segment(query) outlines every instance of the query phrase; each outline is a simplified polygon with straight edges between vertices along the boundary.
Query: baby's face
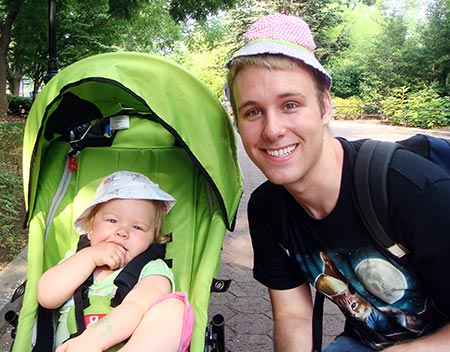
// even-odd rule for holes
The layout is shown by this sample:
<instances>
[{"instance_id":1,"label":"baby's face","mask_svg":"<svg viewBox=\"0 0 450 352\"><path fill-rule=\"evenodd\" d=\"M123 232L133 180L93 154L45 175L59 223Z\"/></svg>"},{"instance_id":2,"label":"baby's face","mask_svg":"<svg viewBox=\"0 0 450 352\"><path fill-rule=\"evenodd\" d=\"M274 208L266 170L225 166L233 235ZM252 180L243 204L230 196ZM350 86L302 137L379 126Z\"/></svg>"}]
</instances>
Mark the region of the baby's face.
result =
<instances>
[{"instance_id":1,"label":"baby's face","mask_svg":"<svg viewBox=\"0 0 450 352\"><path fill-rule=\"evenodd\" d=\"M92 220L89 235L92 246L102 242L111 242L123 247L126 251L126 263L146 250L153 242L155 238L155 225L156 211L154 203L148 200L113 199L101 205L99 209Z\"/></svg>"}]
</instances>

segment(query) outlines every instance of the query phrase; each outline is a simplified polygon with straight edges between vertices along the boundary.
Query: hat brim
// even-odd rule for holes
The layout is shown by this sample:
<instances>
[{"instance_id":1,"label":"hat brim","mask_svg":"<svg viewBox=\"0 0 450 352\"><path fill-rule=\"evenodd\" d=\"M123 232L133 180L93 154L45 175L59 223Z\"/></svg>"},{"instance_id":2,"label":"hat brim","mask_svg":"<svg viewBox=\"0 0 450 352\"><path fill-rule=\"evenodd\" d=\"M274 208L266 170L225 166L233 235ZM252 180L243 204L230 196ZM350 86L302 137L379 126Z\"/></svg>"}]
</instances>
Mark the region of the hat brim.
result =
<instances>
[{"instance_id":1,"label":"hat brim","mask_svg":"<svg viewBox=\"0 0 450 352\"><path fill-rule=\"evenodd\" d=\"M302 61L305 65L309 66L323 74L327 84L328 89L330 89L332 84L332 80L331 76L323 67L313 54L304 48L286 44L279 41L271 41L269 40L265 41L260 41L250 42L244 47L225 64L229 69L234 59L245 56L252 56L268 54L275 55L282 55Z\"/></svg>"},{"instance_id":2,"label":"hat brim","mask_svg":"<svg viewBox=\"0 0 450 352\"><path fill-rule=\"evenodd\" d=\"M74 222L74 227L77 233L81 235L88 233L88 221L92 212L96 205L104 203L113 199L126 199L147 200L162 201L166 204L166 209L165 213L167 214L171 209L175 205L176 201L172 196L165 192L160 189L153 188L151 191L151 195L146 196L145 193L140 196L134 197L127 194L120 195L120 193L113 196L109 192L105 195L94 200L79 216ZM138 189L141 191L143 189Z\"/></svg>"}]
</instances>

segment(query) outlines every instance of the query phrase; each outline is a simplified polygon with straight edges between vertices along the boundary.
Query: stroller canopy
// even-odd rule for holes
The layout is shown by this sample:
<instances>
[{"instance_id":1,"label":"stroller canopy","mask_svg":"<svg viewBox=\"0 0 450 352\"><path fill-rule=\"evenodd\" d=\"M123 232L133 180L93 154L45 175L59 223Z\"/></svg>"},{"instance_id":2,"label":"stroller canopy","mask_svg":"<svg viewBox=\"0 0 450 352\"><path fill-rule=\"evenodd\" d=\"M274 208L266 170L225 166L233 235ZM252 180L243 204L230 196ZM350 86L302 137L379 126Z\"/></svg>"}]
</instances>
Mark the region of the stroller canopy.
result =
<instances>
[{"instance_id":1,"label":"stroller canopy","mask_svg":"<svg viewBox=\"0 0 450 352\"><path fill-rule=\"evenodd\" d=\"M174 137L176 142L186 150L195 164L203 171L219 201L226 226L229 230L233 229L238 205L242 194L242 176L237 163L237 151L233 127L226 112L220 103L206 86L182 67L169 60L159 56L139 53L109 53L93 56L75 63L64 69L64 75L57 74L42 91L31 109L25 129L23 152L23 177L26 209L32 215L35 200L37 181L39 177L41 160L51 142L60 137L65 132L89 121L128 112L148 115L166 128ZM80 105L89 104L88 109L83 105L83 114L74 109L70 113L58 114L58 109L73 91L80 99Z\"/></svg>"},{"instance_id":2,"label":"stroller canopy","mask_svg":"<svg viewBox=\"0 0 450 352\"><path fill-rule=\"evenodd\" d=\"M226 229L233 230L236 215L243 189L242 178L237 159L237 150L234 129L224 107L205 85L182 67L160 56L135 53L109 53L90 57L69 66L52 78L34 102L25 127L23 155L23 177L29 230L27 284L13 351L27 351L34 338L34 328L39 309L36 297L38 281L43 272L60 261L68 250L73 249L79 237L73 230L73 220L79 210L86 206L101 178L118 169L131 170L144 173L177 199L177 203L169 215L170 231L174 240L167 245L166 258L172 260L177 289L189 293L196 316L191 351L203 349L211 284L220 267L220 254Z\"/></svg>"}]
</instances>

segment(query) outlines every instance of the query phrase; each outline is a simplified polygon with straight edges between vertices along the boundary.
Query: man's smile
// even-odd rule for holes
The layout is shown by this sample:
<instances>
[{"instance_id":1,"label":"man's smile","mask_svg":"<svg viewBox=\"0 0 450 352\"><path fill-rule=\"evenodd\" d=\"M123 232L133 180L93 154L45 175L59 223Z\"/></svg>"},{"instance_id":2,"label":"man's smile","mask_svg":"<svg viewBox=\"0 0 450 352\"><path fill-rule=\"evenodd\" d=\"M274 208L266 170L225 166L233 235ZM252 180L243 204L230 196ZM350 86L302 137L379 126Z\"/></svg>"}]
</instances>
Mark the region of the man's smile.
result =
<instances>
[{"instance_id":1,"label":"man's smile","mask_svg":"<svg viewBox=\"0 0 450 352\"><path fill-rule=\"evenodd\" d=\"M295 144L293 145L279 149L266 149L267 154L274 157L284 157L290 154L297 148L298 144Z\"/></svg>"}]
</instances>

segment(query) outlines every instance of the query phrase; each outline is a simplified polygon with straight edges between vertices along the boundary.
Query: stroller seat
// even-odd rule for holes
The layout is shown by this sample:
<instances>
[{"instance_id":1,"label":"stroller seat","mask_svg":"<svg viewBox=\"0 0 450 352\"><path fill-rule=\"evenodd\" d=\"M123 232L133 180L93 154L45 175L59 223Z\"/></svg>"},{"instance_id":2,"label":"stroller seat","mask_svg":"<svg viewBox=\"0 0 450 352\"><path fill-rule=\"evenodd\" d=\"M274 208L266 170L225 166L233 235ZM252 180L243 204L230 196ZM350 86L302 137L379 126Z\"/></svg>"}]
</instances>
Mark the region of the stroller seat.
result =
<instances>
[{"instance_id":1,"label":"stroller seat","mask_svg":"<svg viewBox=\"0 0 450 352\"><path fill-rule=\"evenodd\" d=\"M68 251L76 248L79 236L73 229L73 221L90 202L100 181L107 175L118 170L135 171L146 175L178 200L169 215L166 227L173 240L167 244L165 259L170 262L175 276L176 290L187 292L194 310L195 320L191 351L202 351L205 347L205 331L208 321L207 311L212 281L219 269L221 248L226 230L232 230L242 191L242 178L237 161L235 138L231 122L220 103L204 85L179 66L165 59L154 55L130 53L112 53L94 56L74 64L56 75L43 90L33 106L26 125L24 141L24 182L29 228L27 283L13 350L23 352L32 350L40 332L36 286L42 273L60 261Z\"/></svg>"}]
</instances>

